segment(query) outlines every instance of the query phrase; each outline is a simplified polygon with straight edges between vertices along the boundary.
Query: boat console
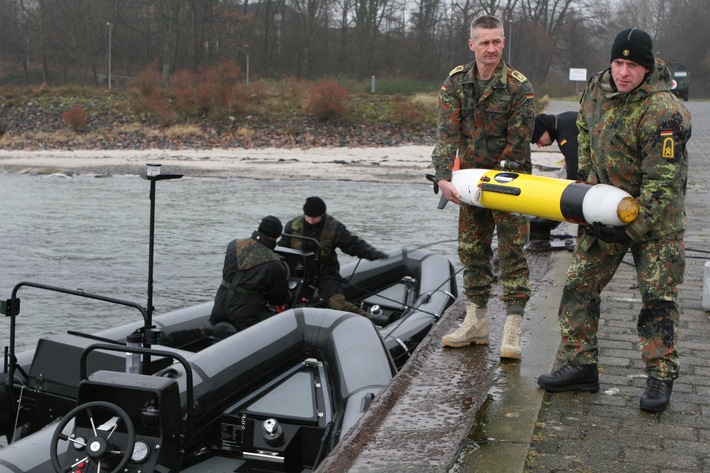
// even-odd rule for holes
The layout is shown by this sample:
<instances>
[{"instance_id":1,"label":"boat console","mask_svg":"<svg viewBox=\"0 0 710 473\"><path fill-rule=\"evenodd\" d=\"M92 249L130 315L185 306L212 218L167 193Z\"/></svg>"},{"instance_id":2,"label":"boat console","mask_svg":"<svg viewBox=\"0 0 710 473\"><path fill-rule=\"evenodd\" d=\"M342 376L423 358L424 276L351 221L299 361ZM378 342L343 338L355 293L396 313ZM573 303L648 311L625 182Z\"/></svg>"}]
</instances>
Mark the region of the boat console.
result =
<instances>
[{"instance_id":1,"label":"boat console","mask_svg":"<svg viewBox=\"0 0 710 473\"><path fill-rule=\"evenodd\" d=\"M316 253L303 251L277 245L274 251L283 257L289 268L289 289L292 295L292 307L296 307L307 305L313 298L316 293L318 272Z\"/></svg>"},{"instance_id":2,"label":"boat console","mask_svg":"<svg viewBox=\"0 0 710 473\"><path fill-rule=\"evenodd\" d=\"M288 472L314 469L323 453L330 451L333 437L337 432L332 428L334 414L331 407L327 376L323 363L310 357L263 386L229 406L221 415L206 444L212 458L193 468L187 468L184 472L202 472L211 464L225 465L231 459L240 461L230 463L230 471L242 472L251 471L271 471Z\"/></svg>"},{"instance_id":3,"label":"boat console","mask_svg":"<svg viewBox=\"0 0 710 473\"><path fill-rule=\"evenodd\" d=\"M168 378L98 370L80 385L78 407L68 413L57 426L51 441L50 456L55 471L88 471L93 462L97 467L97 471L132 472L180 472L181 443L184 439L184 432L178 383Z\"/></svg>"}]
</instances>

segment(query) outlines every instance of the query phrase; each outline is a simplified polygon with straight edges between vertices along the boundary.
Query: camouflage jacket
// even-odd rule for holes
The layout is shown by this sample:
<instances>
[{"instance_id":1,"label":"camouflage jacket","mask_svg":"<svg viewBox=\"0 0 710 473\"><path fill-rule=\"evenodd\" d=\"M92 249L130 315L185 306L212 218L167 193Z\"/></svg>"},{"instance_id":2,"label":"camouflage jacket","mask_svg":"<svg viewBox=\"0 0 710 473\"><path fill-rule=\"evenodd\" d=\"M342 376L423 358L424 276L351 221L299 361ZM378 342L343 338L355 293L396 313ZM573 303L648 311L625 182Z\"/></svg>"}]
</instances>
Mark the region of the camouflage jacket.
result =
<instances>
[{"instance_id":1,"label":"camouflage jacket","mask_svg":"<svg viewBox=\"0 0 710 473\"><path fill-rule=\"evenodd\" d=\"M535 113L533 97L533 87L523 74L501 61L481 95L476 97L476 67L474 62L456 67L441 87L438 105L438 140L432 156L436 179L451 180L451 171L457 151L461 161L461 168L475 168L500 169L500 161L505 160L517 163L521 172L531 173L532 168L530 158L530 145Z\"/></svg>"},{"instance_id":2,"label":"camouflage jacket","mask_svg":"<svg viewBox=\"0 0 710 473\"><path fill-rule=\"evenodd\" d=\"M691 116L685 107L671 92L671 75L665 64L657 59L655 66L637 89L627 93L618 92L612 84L610 68L591 78L583 94L577 123L579 130L579 179L616 186L635 197L640 207L639 217L627 227L627 232L635 242L666 238L682 238L686 226L685 203L688 163L686 144L691 135Z\"/></svg>"},{"instance_id":3,"label":"camouflage jacket","mask_svg":"<svg viewBox=\"0 0 710 473\"><path fill-rule=\"evenodd\" d=\"M321 275L328 275L339 277L340 266L335 249L338 248L345 253L354 257L368 259L377 250L355 234L349 231L345 225L329 214L325 214L325 218L317 225L308 225L302 215L291 220L284 226L284 234L290 234L312 238L318 241L318 245L311 241L284 236L279 240L279 245L301 250L314 251L319 247L319 270Z\"/></svg>"},{"instance_id":4,"label":"camouflage jacket","mask_svg":"<svg viewBox=\"0 0 710 473\"><path fill-rule=\"evenodd\" d=\"M282 258L269 247L270 241L259 234L255 234L252 238L239 240L234 240L227 250L228 254L234 251L234 257L236 264L236 269L243 272L247 271L255 267L271 261L281 261ZM235 272L233 267L229 267L224 270L225 276L228 277Z\"/></svg>"},{"instance_id":5,"label":"camouflage jacket","mask_svg":"<svg viewBox=\"0 0 710 473\"><path fill-rule=\"evenodd\" d=\"M230 322L237 330L241 330L262 320L267 309L266 304L281 305L288 303L290 295L288 287L288 268L280 256L274 252L275 242L259 232L253 232L252 238L234 240L229 243L226 251L223 269L223 280L217 292L210 320L213 325L225 321Z\"/></svg>"}]
</instances>

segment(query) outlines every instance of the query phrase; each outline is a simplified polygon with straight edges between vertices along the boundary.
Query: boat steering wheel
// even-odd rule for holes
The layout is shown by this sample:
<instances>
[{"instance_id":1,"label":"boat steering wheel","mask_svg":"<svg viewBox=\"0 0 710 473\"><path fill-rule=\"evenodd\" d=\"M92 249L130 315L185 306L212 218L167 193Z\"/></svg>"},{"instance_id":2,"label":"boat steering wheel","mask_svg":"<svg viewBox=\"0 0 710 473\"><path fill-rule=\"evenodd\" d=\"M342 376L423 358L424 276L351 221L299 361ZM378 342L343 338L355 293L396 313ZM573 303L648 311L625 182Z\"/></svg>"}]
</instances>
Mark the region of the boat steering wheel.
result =
<instances>
[{"instance_id":1,"label":"boat steering wheel","mask_svg":"<svg viewBox=\"0 0 710 473\"><path fill-rule=\"evenodd\" d=\"M110 473L119 473L130 460L135 442L135 429L128 415L124 410L112 403L101 401L96 401L82 404L66 414L55 430L50 445L50 457L55 473L64 473L73 469L83 463L87 467L92 463L96 463L96 473L102 473L102 462L108 462L112 459L120 458L116 466ZM69 442L79 449L83 449L85 454L84 458L79 458L70 466L62 468L57 451L60 440ZM78 427L75 422L74 433L67 435L63 433L64 428L73 420L77 419L80 414L85 415L90 423L92 428ZM110 440L121 421L125 426L125 448ZM109 420L97 428L92 410L108 411L112 415ZM76 434L87 432L85 437Z\"/></svg>"}]
</instances>

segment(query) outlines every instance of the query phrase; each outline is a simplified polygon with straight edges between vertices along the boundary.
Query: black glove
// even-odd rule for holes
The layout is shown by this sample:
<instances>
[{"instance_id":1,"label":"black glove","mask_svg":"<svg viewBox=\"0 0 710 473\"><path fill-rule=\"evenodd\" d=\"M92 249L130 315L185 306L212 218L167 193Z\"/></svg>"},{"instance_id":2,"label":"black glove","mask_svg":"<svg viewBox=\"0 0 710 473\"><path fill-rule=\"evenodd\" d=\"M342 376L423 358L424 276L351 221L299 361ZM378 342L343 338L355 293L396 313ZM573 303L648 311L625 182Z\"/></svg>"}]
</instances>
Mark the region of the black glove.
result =
<instances>
[{"instance_id":1,"label":"black glove","mask_svg":"<svg viewBox=\"0 0 710 473\"><path fill-rule=\"evenodd\" d=\"M604 225L600 222L595 222L591 225L586 227L586 232L590 235L594 236L607 243L628 243L631 239L625 230L625 227L616 227Z\"/></svg>"},{"instance_id":2,"label":"black glove","mask_svg":"<svg viewBox=\"0 0 710 473\"><path fill-rule=\"evenodd\" d=\"M366 259L373 261L383 259L387 259L388 255L385 253L381 251L377 250L370 250L367 255Z\"/></svg>"}]
</instances>

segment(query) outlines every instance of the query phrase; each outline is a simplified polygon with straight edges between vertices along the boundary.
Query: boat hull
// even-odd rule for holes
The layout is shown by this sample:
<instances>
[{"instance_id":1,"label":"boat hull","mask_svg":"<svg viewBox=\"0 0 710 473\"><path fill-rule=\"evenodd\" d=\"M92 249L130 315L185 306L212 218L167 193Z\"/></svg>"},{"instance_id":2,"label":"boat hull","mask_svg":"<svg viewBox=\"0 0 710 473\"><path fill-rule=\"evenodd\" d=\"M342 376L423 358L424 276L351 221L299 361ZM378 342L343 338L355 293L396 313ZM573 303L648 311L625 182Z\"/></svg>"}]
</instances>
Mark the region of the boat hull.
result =
<instances>
[{"instance_id":1,"label":"boat hull","mask_svg":"<svg viewBox=\"0 0 710 473\"><path fill-rule=\"evenodd\" d=\"M137 437L149 445L152 457L137 466L129 463L127 472L135 466L149 472L162 464L175 466L175 458L164 458L163 452L185 451L188 457L195 448L206 446L239 464L248 463L264 451L263 434L252 426L263 423L262 415L250 412L259 396L264 398L275 389L270 380L306 363L323 374L318 380L329 383L319 388L328 394L316 394L315 412L310 422L312 431L324 434L330 424L327 444L331 445L358 420L374 396L389 383L396 372L394 364L376 329L367 319L350 313L318 308L297 308L282 313L194 354L174 352L187 360L187 366L176 364L160 371L154 376L98 370L79 385L78 405L99 401L110 403L124 410L134 422ZM56 426L51 424L41 431L0 450L0 471L51 472L49 434ZM177 419L193 416L189 435L182 424L168 421L146 428L138 408L144 406L144 399L159 399L160 409L173 410L165 419ZM270 415L285 429L302 427L306 421L293 421L303 407L283 405L281 417ZM309 467L308 460L287 458L287 452L295 456L289 443L270 445L269 455L290 464L300 463L305 468ZM238 443L228 442L213 433L223 431L236 420L243 426ZM70 448L68 456L65 448L59 455L61 462L76 455ZM194 456L179 460L195 465L199 463ZM170 448L170 438L187 440ZM294 435L289 442L303 442ZM188 409L188 399L192 399L193 410ZM178 394L172 396L163 394L172 390ZM189 384L188 368L192 378Z\"/></svg>"},{"instance_id":2,"label":"boat hull","mask_svg":"<svg viewBox=\"0 0 710 473\"><path fill-rule=\"evenodd\" d=\"M57 421L76 406L94 402L107 402L129 411L136 424L143 425L146 419L135 413L137 405L152 399L165 399L165 410L171 412L158 436L150 439L165 446L151 460L168 468L189 468L205 460L194 452L207 452L223 461L240 461L243 469L279 458L284 472L312 468L360 418L374 397L389 381L458 295L454 270L448 259L423 249L402 249L389 252L387 259L370 262L361 260L342 266L345 296L373 314L370 318L320 307L294 307L221 341L208 336L211 301L155 317L152 321L153 346L131 350L142 354L142 374L126 373L126 337L145 326L142 320L90 334L71 332L41 338L35 350L18 354L14 390L24 392L21 401L14 403L7 372L5 376L5 419L3 427L12 447L0 450L0 464L23 465L21 471L46 471L48 458L38 457L36 467L27 467L35 455L29 445L45 445L46 431L54 429ZM285 432L281 445L263 436L264 421L275 421ZM316 407L310 418L289 409L295 398ZM166 438L182 438L184 443L167 449ZM175 463L176 451L186 453ZM178 425L168 419L184 419ZM150 437L155 430L140 435ZM266 400L284 398L285 402Z\"/></svg>"}]
</instances>

